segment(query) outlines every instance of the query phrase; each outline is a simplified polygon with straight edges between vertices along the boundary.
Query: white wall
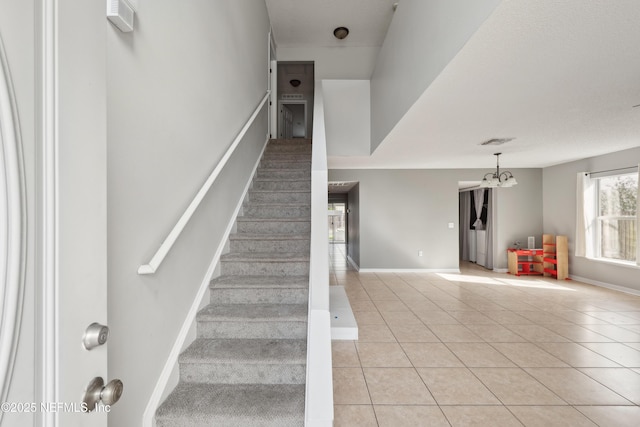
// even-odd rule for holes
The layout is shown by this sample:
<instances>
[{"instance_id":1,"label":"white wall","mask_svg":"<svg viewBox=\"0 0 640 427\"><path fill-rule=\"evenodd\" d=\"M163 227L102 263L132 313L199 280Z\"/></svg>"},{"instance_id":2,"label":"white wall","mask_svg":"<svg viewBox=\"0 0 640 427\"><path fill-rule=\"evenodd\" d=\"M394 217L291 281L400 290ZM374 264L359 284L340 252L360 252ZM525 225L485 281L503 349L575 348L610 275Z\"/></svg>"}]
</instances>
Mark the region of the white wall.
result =
<instances>
[{"instance_id":1,"label":"white wall","mask_svg":"<svg viewBox=\"0 0 640 427\"><path fill-rule=\"evenodd\" d=\"M277 57L278 61L314 61L315 65L315 80L332 79L370 79L380 47L279 47Z\"/></svg>"},{"instance_id":2,"label":"white wall","mask_svg":"<svg viewBox=\"0 0 640 427\"><path fill-rule=\"evenodd\" d=\"M328 156L361 156L369 154L370 140L370 80L323 80L322 84L325 110L325 124Z\"/></svg>"},{"instance_id":3,"label":"white wall","mask_svg":"<svg viewBox=\"0 0 640 427\"><path fill-rule=\"evenodd\" d=\"M35 90L34 86L35 76L34 18L35 14L34 0L0 0L0 31L8 61L16 99L21 129L27 189L27 265L23 312L20 340L18 344L13 376L7 400L9 402L35 402L34 376L35 372L35 263L35 224L34 220L35 204L34 190L36 181L35 170L36 157L35 152L35 107L34 100ZM2 427L19 427L33 425L33 413L4 413Z\"/></svg>"},{"instance_id":4,"label":"white wall","mask_svg":"<svg viewBox=\"0 0 640 427\"><path fill-rule=\"evenodd\" d=\"M139 276L136 272L139 265L146 264L267 91L267 35L270 27L264 1L247 0L224 2L186 1L179 4L166 0L139 3L135 32L126 34L112 29L108 33L108 182L109 320L111 328L109 363L110 376L121 379L125 386L124 396L110 415L110 426L137 426L181 325L205 274L264 142L267 132L267 115L264 109L160 268L154 276Z\"/></svg>"},{"instance_id":5,"label":"white wall","mask_svg":"<svg viewBox=\"0 0 640 427\"><path fill-rule=\"evenodd\" d=\"M594 157L546 168L543 171L544 228L546 232L568 236L569 244L569 271L570 275L596 282L625 287L640 292L640 268L618 266L574 256L575 251L576 205L576 184L578 172L586 172L607 170L635 166L640 162L640 148L636 148L606 155Z\"/></svg>"},{"instance_id":6,"label":"white wall","mask_svg":"<svg viewBox=\"0 0 640 427\"><path fill-rule=\"evenodd\" d=\"M465 0L403 0L399 4L376 62L375 69L371 78L372 116L372 134L371 153L375 150L382 141L418 98L436 78L499 4L501 0L479 0L470 2Z\"/></svg>"},{"instance_id":7,"label":"white wall","mask_svg":"<svg viewBox=\"0 0 640 427\"><path fill-rule=\"evenodd\" d=\"M329 181L359 181L359 219L360 267L367 269L457 269L459 265L459 212L458 181L477 180L488 171L482 169L436 170L343 170L329 170ZM512 188L499 190L497 209L499 213L497 228L497 238L494 244L494 268L506 268L507 263L506 248L515 240L526 241L526 235L542 235L542 219L541 171L537 169L512 169L520 184ZM452 229L447 228L450 221L456 226ZM423 250L423 257L418 256L419 250Z\"/></svg>"}]
</instances>

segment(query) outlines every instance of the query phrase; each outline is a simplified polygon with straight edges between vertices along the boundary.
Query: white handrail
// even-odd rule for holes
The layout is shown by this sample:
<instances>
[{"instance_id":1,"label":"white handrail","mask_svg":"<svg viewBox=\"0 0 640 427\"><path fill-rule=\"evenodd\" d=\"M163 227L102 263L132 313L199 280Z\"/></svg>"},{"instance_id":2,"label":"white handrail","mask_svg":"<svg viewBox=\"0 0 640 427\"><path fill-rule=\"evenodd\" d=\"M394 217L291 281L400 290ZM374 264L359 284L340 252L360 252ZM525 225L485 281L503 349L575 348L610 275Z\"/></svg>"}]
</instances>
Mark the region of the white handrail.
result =
<instances>
[{"instance_id":1,"label":"white handrail","mask_svg":"<svg viewBox=\"0 0 640 427\"><path fill-rule=\"evenodd\" d=\"M150 274L154 274L168 253L190 219L204 198L229 159L243 138L269 97L270 91L268 90L253 113L229 147L220 161L207 179L185 211L159 248L148 264L142 265L138 268L138 274L143 275Z\"/></svg>"}]
</instances>

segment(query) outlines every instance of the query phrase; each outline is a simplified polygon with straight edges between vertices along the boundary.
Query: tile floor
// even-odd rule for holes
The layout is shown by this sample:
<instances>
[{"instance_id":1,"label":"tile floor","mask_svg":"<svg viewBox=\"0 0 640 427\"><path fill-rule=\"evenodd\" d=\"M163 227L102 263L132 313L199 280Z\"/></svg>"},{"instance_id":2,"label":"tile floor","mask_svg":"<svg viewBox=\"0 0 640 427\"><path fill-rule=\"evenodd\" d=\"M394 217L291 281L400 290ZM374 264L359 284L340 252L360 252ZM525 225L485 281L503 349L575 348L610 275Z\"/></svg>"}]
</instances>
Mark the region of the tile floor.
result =
<instances>
[{"instance_id":1,"label":"tile floor","mask_svg":"<svg viewBox=\"0 0 640 427\"><path fill-rule=\"evenodd\" d=\"M490 272L469 262L461 266L462 274L390 274L358 273L347 266L344 245L331 245L331 285L344 285L359 326L359 341L333 341L333 366L335 426L581 426L640 426L640 298L572 281L559 282L538 277L522 278Z\"/></svg>"}]
</instances>

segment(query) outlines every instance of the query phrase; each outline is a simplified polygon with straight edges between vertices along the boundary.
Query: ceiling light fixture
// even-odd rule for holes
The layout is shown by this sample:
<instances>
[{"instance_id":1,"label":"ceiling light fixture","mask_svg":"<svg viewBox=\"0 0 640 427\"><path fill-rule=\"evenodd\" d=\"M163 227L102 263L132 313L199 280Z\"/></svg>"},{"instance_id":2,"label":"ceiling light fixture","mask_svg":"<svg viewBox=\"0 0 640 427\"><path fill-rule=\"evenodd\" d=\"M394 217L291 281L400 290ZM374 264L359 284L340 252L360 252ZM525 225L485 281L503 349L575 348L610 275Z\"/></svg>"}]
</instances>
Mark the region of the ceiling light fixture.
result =
<instances>
[{"instance_id":1,"label":"ceiling light fixture","mask_svg":"<svg viewBox=\"0 0 640 427\"><path fill-rule=\"evenodd\" d=\"M334 29L333 33L336 38L340 40L342 40L346 38L349 34L349 29L345 27L338 27Z\"/></svg>"},{"instance_id":2,"label":"ceiling light fixture","mask_svg":"<svg viewBox=\"0 0 640 427\"><path fill-rule=\"evenodd\" d=\"M496 161L497 165L496 172L490 173L486 173L479 187L485 188L506 187L511 187L516 185L517 183L516 179L510 171L506 171L500 172L499 161L499 156L503 153L493 153L496 157Z\"/></svg>"},{"instance_id":3,"label":"ceiling light fixture","mask_svg":"<svg viewBox=\"0 0 640 427\"><path fill-rule=\"evenodd\" d=\"M301 82L301 81L297 79L293 79L289 82L294 88L300 86Z\"/></svg>"}]
</instances>

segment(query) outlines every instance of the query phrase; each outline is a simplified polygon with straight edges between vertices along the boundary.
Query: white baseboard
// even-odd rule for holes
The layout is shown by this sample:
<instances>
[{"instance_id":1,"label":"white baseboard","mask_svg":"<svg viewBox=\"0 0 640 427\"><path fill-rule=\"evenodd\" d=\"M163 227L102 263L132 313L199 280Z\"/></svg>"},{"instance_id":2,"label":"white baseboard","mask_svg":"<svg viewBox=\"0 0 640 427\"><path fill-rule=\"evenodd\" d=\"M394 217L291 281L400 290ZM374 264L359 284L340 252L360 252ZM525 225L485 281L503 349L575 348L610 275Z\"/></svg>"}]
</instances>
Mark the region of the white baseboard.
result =
<instances>
[{"instance_id":1,"label":"white baseboard","mask_svg":"<svg viewBox=\"0 0 640 427\"><path fill-rule=\"evenodd\" d=\"M492 271L496 273L508 273L508 268L493 268L493 270Z\"/></svg>"},{"instance_id":2,"label":"white baseboard","mask_svg":"<svg viewBox=\"0 0 640 427\"><path fill-rule=\"evenodd\" d=\"M622 286L612 284L604 282L594 280L574 275L570 275L570 279L580 282L586 283L592 285L609 289L637 296L640 296L640 290L638 290Z\"/></svg>"},{"instance_id":3,"label":"white baseboard","mask_svg":"<svg viewBox=\"0 0 640 427\"><path fill-rule=\"evenodd\" d=\"M348 255L347 256L347 260L356 271L360 271L360 268L358 264Z\"/></svg>"},{"instance_id":4,"label":"white baseboard","mask_svg":"<svg viewBox=\"0 0 640 427\"><path fill-rule=\"evenodd\" d=\"M460 273L459 268L447 269L389 269L367 268L360 268L359 271L361 273L419 273Z\"/></svg>"},{"instance_id":5,"label":"white baseboard","mask_svg":"<svg viewBox=\"0 0 640 427\"><path fill-rule=\"evenodd\" d=\"M143 414L143 427L154 427L155 423L155 413L166 388L178 363L179 356L195 321L197 313L204 298L207 293L217 265L224 250L228 239L252 183L261 159L266 148L269 138L267 137L257 161L254 166L247 184L231 218L199 288L172 348Z\"/></svg>"}]
</instances>

